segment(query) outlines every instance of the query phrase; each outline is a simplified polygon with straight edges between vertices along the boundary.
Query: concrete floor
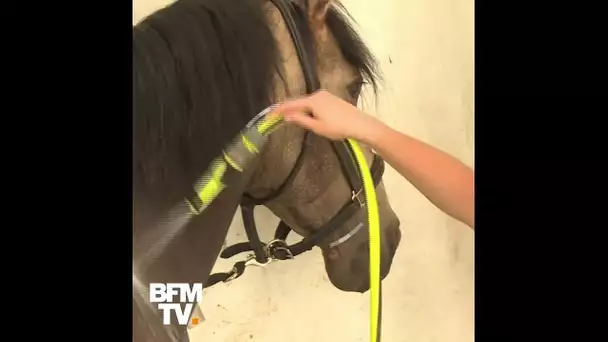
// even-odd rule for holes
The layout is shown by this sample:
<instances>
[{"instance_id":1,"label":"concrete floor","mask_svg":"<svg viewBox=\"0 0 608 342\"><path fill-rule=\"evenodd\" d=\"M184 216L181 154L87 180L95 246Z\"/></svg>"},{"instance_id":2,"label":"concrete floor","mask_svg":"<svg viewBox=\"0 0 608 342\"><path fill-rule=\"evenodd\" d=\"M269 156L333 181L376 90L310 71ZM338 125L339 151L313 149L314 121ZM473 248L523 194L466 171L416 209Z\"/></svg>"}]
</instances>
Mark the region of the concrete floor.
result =
<instances>
[{"instance_id":1,"label":"concrete floor","mask_svg":"<svg viewBox=\"0 0 608 342\"><path fill-rule=\"evenodd\" d=\"M472 167L474 162L474 0L386 0L384 6L370 0L342 0L359 23L363 39L380 60L385 79L376 108L373 100L365 102L365 109L399 130L425 141L455 156ZM383 283L383 342L468 342L474 340L474 233L468 228L443 214L387 165L384 181L391 202L400 219L403 238L390 274ZM203 305L206 321L191 331L192 341L293 341L364 341L368 340L369 294L343 293L334 288L327 279L320 254L317 249L290 262L272 264L265 269L252 268L237 281L205 291ZM169 0L133 0L134 23L145 15L165 4ZM263 237L270 237L278 221L270 212L260 207L255 214ZM242 223L238 214L231 226L228 243L243 239ZM227 270L233 263L219 260L215 270Z\"/></svg>"}]
</instances>

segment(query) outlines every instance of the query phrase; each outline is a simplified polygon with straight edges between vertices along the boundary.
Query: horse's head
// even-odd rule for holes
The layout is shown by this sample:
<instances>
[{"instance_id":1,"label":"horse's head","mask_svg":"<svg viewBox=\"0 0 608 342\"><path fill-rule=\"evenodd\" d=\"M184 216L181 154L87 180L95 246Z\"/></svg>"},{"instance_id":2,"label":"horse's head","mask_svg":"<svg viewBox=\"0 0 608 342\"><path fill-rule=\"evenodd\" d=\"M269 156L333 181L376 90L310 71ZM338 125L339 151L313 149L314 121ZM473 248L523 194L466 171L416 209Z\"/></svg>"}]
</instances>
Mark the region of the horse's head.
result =
<instances>
[{"instance_id":1,"label":"horse's head","mask_svg":"<svg viewBox=\"0 0 608 342\"><path fill-rule=\"evenodd\" d=\"M280 194L264 205L301 235L306 236L320 229L330 229L326 225L344 205L352 201L351 189L338 157L327 139L311 134L305 142L305 130L294 126L285 125L272 134L246 192L254 198L264 198L280 190ZM375 88L376 65L372 56L347 21L341 6L330 0L297 0L295 3L305 24L303 35L311 43L304 48L314 49L316 70L322 88L356 105L364 82L372 83ZM369 245L366 210L363 206L320 243L328 275L332 283L341 290L363 292L369 289ZM279 99L304 93L305 86L301 64L297 56L293 42L280 14L274 6L268 4L268 13L281 57L282 67L275 83L275 94ZM401 237L398 218L390 207L383 184L381 182L376 189L380 214L381 234L381 273L383 280L388 273ZM364 146L368 165L372 166L373 152Z\"/></svg>"},{"instance_id":2,"label":"horse's head","mask_svg":"<svg viewBox=\"0 0 608 342\"><path fill-rule=\"evenodd\" d=\"M257 112L278 101L304 94L306 86L292 38L281 15L270 0L179 0L141 20L133 29L133 233L134 277L146 284L150 282L201 282L210 273L243 191L255 198L263 198L278 191L279 196L265 204L300 235L307 236L325 225L351 198L351 189L342 170L340 161L328 140L311 134L308 142L304 142L305 130L286 124L272 134L256 164L234 184L230 184L204 213L174 225L171 209L192 192L192 186L222 150ZM321 87L353 103L357 102L364 80L375 84L375 62L333 0L294 0L305 46L310 53ZM368 232L359 226L366 227L366 208L360 208L317 245L322 248L328 274L334 286L347 291L364 291L368 289ZM389 205L383 184L377 186L382 236L382 277L386 276L400 239L399 222ZM134 308L134 340L170 340L160 335L168 331L145 305ZM134 302L146 302L145 296L134 285ZM372 151L365 147L368 164L372 164ZM182 327L174 327L181 335L186 334ZM162 224L164 219L170 219L171 225ZM294 177L285 182L293 169Z\"/></svg>"}]
</instances>

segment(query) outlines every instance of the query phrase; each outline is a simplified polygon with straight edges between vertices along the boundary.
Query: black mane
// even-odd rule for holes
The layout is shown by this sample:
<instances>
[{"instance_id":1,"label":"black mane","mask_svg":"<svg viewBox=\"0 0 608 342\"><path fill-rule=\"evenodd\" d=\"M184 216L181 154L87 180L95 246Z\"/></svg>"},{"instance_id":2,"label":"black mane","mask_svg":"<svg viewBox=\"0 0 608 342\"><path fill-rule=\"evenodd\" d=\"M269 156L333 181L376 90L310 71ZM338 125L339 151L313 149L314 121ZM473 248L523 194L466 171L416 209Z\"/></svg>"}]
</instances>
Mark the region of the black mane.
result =
<instances>
[{"instance_id":1,"label":"black mane","mask_svg":"<svg viewBox=\"0 0 608 342\"><path fill-rule=\"evenodd\" d=\"M133 28L133 180L134 202L144 201L153 206L171 205L180 199L208 166L210 162L256 113L275 102L272 92L272 78L277 69L277 47L263 12L262 1L254 0L180 0L152 14ZM375 86L376 62L347 21L341 6L329 12L327 22L348 61L360 70L363 76Z\"/></svg>"}]
</instances>

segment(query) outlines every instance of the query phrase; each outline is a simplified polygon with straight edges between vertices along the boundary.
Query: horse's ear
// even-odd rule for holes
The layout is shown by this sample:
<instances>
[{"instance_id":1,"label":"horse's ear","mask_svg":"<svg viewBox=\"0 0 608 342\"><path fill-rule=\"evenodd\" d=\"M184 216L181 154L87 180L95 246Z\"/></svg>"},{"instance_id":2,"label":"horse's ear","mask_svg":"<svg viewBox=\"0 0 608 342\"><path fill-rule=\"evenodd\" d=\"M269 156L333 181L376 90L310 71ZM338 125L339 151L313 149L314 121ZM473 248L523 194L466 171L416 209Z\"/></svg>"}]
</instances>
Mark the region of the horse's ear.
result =
<instances>
[{"instance_id":1,"label":"horse's ear","mask_svg":"<svg viewBox=\"0 0 608 342\"><path fill-rule=\"evenodd\" d=\"M333 0L294 0L295 4L308 13L309 21L313 24L321 24L325 22L326 15L328 11L332 4Z\"/></svg>"}]
</instances>

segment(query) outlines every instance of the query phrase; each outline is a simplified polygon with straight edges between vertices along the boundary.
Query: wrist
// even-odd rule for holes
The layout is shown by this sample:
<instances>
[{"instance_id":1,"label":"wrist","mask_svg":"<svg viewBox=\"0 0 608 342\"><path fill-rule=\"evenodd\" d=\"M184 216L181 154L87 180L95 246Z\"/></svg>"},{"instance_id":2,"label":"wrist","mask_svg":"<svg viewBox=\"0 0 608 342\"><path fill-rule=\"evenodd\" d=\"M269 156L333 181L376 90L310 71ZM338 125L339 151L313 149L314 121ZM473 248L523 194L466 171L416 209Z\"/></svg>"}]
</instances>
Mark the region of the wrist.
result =
<instances>
[{"instance_id":1,"label":"wrist","mask_svg":"<svg viewBox=\"0 0 608 342\"><path fill-rule=\"evenodd\" d=\"M370 116L369 118L369 122L364 123L364 128L362 134L358 137L356 139L373 148L376 148L381 142L381 141L386 134L389 127L382 122Z\"/></svg>"}]
</instances>

